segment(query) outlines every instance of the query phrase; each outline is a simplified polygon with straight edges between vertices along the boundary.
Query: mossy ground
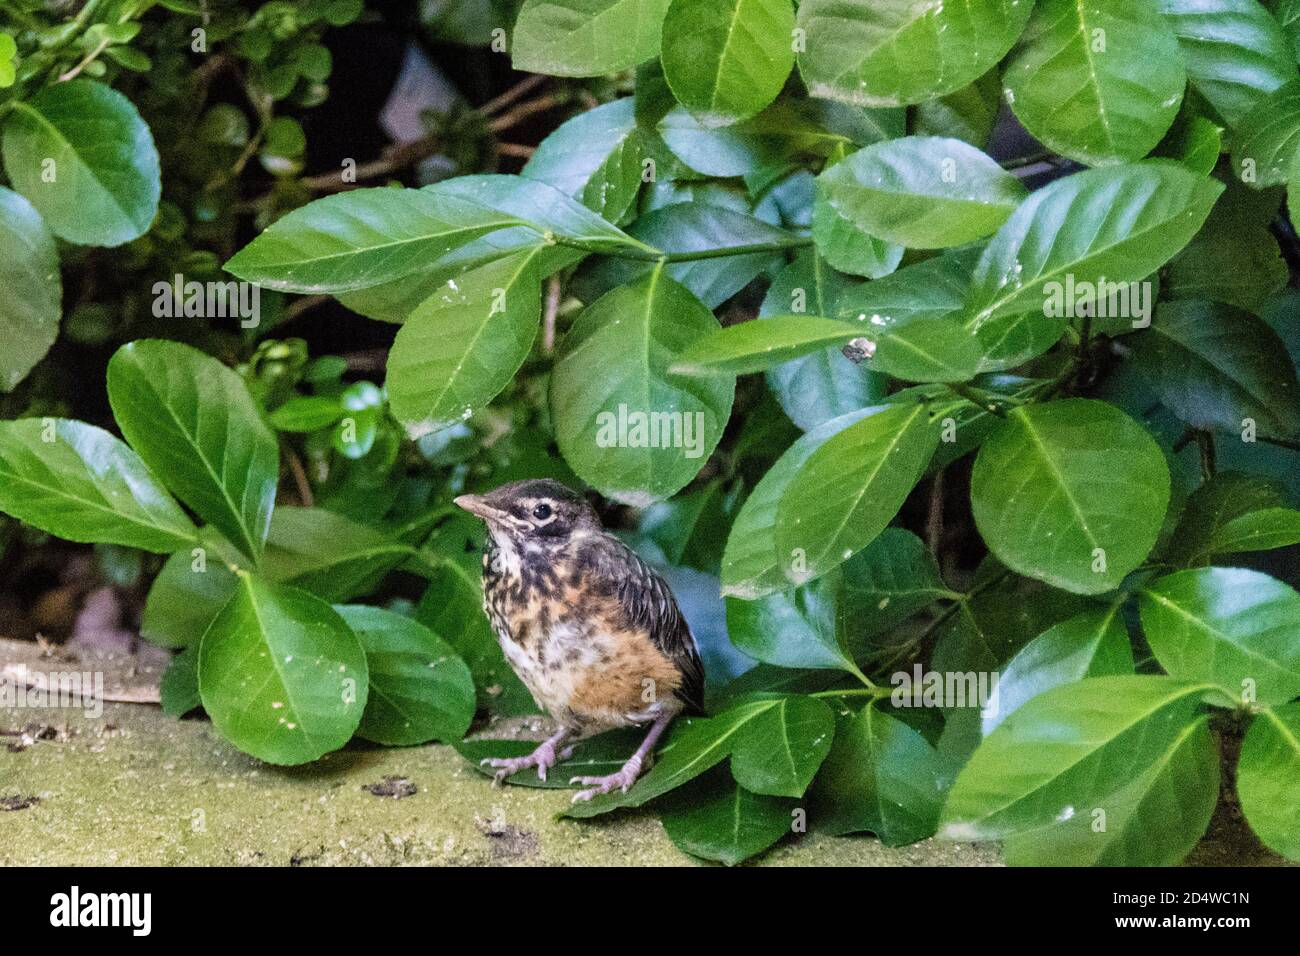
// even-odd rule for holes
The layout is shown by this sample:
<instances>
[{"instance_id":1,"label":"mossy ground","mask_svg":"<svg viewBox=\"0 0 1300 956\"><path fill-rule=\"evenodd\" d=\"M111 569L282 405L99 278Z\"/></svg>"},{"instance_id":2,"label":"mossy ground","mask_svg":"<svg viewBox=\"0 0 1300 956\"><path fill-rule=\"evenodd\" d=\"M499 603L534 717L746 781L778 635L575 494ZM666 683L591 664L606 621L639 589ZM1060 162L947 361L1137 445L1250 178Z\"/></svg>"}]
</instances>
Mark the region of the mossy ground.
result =
<instances>
[{"instance_id":1,"label":"mossy ground","mask_svg":"<svg viewBox=\"0 0 1300 956\"><path fill-rule=\"evenodd\" d=\"M220 738L206 719L175 720L151 705L108 703L97 720L77 710L33 709L0 711L0 813L0 865L395 865L675 865L693 862L673 846L652 813L622 814L591 823L555 819L569 798L567 792L511 787L495 789L448 746L432 745L394 750L355 744L310 766L274 768L244 755ZM761 864L878 866L989 865L999 862L997 848L930 841L894 850L869 837L837 838L811 835L783 842L756 862ZM71 662L42 658L36 644L0 640L0 664L23 663L38 671L103 669L108 694L155 685L159 675L133 657ZM1215 862L1247 862L1227 846L1209 857Z\"/></svg>"}]
</instances>

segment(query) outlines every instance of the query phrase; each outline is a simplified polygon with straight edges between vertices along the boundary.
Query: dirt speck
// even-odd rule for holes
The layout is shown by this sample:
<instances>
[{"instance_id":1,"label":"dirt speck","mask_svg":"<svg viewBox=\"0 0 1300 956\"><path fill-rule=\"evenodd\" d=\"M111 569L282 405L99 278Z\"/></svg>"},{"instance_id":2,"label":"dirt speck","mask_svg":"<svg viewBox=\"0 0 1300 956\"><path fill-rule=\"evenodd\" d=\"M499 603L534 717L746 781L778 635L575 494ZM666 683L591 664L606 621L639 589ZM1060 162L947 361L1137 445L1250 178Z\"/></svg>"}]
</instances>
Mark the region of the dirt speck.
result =
<instances>
[{"instance_id":1,"label":"dirt speck","mask_svg":"<svg viewBox=\"0 0 1300 956\"><path fill-rule=\"evenodd\" d=\"M28 796L16 795L12 796L0 797L0 811L17 811L27 809L40 803L40 797L32 795Z\"/></svg>"},{"instance_id":2,"label":"dirt speck","mask_svg":"<svg viewBox=\"0 0 1300 956\"><path fill-rule=\"evenodd\" d=\"M405 777L389 776L380 782L361 786L374 796L400 799L415 795L418 791L418 787Z\"/></svg>"},{"instance_id":3,"label":"dirt speck","mask_svg":"<svg viewBox=\"0 0 1300 956\"><path fill-rule=\"evenodd\" d=\"M493 859L517 859L536 855L539 844L536 832L498 821L479 818L475 822L479 829L489 841Z\"/></svg>"}]
</instances>

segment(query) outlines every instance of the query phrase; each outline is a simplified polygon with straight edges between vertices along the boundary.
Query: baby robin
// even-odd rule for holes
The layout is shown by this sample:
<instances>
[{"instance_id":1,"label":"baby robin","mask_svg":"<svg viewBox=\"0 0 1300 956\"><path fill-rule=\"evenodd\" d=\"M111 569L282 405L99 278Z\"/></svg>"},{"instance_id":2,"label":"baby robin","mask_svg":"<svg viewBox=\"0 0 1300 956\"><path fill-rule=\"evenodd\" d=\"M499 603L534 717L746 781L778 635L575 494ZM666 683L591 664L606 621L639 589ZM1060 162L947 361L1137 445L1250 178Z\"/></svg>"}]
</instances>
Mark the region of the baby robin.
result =
<instances>
[{"instance_id":1,"label":"baby robin","mask_svg":"<svg viewBox=\"0 0 1300 956\"><path fill-rule=\"evenodd\" d=\"M573 754L572 742L616 727L651 725L638 749L617 773L601 777L576 777L571 781L588 787L575 795L575 802L618 789L626 792L648 764L653 747L673 718L684 710L702 713L703 670L694 639L665 581L622 542L604 531L594 510L583 497L554 480L528 480L509 483L485 495L462 495L454 500L458 506L486 520L488 534L483 566L483 603L508 661L536 700L555 720L559 729L526 757L483 761L498 770L495 782L533 766L543 780L551 766Z\"/></svg>"}]
</instances>

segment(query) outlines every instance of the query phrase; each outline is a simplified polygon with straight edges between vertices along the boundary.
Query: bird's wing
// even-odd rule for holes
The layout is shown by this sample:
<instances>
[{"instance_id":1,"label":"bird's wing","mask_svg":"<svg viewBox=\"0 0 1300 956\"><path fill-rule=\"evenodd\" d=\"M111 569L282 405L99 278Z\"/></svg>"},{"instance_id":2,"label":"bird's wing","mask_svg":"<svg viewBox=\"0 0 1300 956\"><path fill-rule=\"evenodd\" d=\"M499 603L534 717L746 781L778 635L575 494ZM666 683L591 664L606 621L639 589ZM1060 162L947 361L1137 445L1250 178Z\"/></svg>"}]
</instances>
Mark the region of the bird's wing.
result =
<instances>
[{"instance_id":1,"label":"bird's wing","mask_svg":"<svg viewBox=\"0 0 1300 956\"><path fill-rule=\"evenodd\" d=\"M695 641L668 585L658 573L618 539L610 536L614 546L606 550L616 567L610 569L618 583L618 598L630 620L636 626L645 629L656 646L673 661L682 676L682 683L676 693L692 712L703 714L704 672Z\"/></svg>"}]
</instances>

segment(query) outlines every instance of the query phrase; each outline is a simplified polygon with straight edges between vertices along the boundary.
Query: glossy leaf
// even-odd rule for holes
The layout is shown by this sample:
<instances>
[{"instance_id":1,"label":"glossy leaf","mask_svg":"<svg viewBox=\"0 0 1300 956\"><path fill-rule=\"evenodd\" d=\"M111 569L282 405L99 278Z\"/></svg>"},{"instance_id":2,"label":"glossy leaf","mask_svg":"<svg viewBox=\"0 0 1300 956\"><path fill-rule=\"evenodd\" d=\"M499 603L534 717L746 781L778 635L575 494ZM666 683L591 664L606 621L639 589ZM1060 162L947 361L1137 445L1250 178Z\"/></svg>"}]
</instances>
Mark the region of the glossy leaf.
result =
<instances>
[{"instance_id":1,"label":"glossy leaf","mask_svg":"<svg viewBox=\"0 0 1300 956\"><path fill-rule=\"evenodd\" d=\"M1172 676L1215 684L1231 697L1265 705L1278 705L1300 695L1300 594L1284 583L1256 570L1217 567L1186 570L1154 580L1141 593L1142 626L1156 659Z\"/></svg>"},{"instance_id":2,"label":"glossy leaf","mask_svg":"<svg viewBox=\"0 0 1300 956\"><path fill-rule=\"evenodd\" d=\"M164 714L178 718L202 706L197 677L198 651L196 646L185 650L173 657L162 678L160 686L160 703Z\"/></svg>"},{"instance_id":3,"label":"glossy leaf","mask_svg":"<svg viewBox=\"0 0 1300 956\"><path fill-rule=\"evenodd\" d=\"M808 696L794 695L760 701L761 706L739 729L734 739L731 760L732 774L738 784L752 792L771 796L802 797L830 749L835 731L834 715L825 702Z\"/></svg>"},{"instance_id":4,"label":"glossy leaf","mask_svg":"<svg viewBox=\"0 0 1300 956\"><path fill-rule=\"evenodd\" d=\"M912 136L867 146L831 167L818 178L818 186L833 209L864 233L885 241L922 249L960 246L995 232L1026 196L1024 186L983 152L957 139Z\"/></svg>"},{"instance_id":5,"label":"glossy leaf","mask_svg":"<svg viewBox=\"0 0 1300 956\"><path fill-rule=\"evenodd\" d=\"M46 86L29 99L13 99L13 110L4 126L2 149L5 170L14 189L32 202L56 237L82 245L117 246L145 234L157 213L161 188L159 158L149 129L128 97L104 85L83 78Z\"/></svg>"},{"instance_id":6,"label":"glossy leaf","mask_svg":"<svg viewBox=\"0 0 1300 956\"><path fill-rule=\"evenodd\" d=\"M1222 304L1194 301L1161 303L1150 329L1143 332L1136 344L1136 361L1141 373L1167 407L1187 423L1198 428L1240 432L1246 419L1253 419L1264 433L1277 436L1291 435L1300 429L1300 390L1293 365L1280 338L1264 322L1249 313Z\"/></svg>"},{"instance_id":7,"label":"glossy leaf","mask_svg":"<svg viewBox=\"0 0 1300 956\"><path fill-rule=\"evenodd\" d=\"M1011 570L1078 594L1096 594L1114 588L1148 556L1160 531L1169 498L1170 479L1163 454L1146 430L1113 406L1089 399L1066 399L1014 409L981 448L971 478L971 498L976 525L991 551Z\"/></svg>"},{"instance_id":8,"label":"glossy leaf","mask_svg":"<svg viewBox=\"0 0 1300 956\"><path fill-rule=\"evenodd\" d=\"M227 561L224 542L216 542L209 531L200 546L175 552L167 561L151 585L141 617L140 636L153 643L167 647L197 647L208 626L228 601L236 586L237 578Z\"/></svg>"},{"instance_id":9,"label":"glossy leaf","mask_svg":"<svg viewBox=\"0 0 1300 956\"><path fill-rule=\"evenodd\" d=\"M1171 565L1192 566L1206 563L1215 552L1224 553L1214 543L1222 537L1224 528L1237 519L1272 510L1280 510L1285 500L1285 491L1280 485L1259 477L1239 472L1221 471L1198 487L1188 498L1181 517L1164 554L1164 561Z\"/></svg>"},{"instance_id":10,"label":"glossy leaf","mask_svg":"<svg viewBox=\"0 0 1300 956\"><path fill-rule=\"evenodd\" d=\"M794 26L794 11L790 0L675 0L669 7L663 29L661 59L665 76L677 100L707 127L727 125L757 114L778 96L794 63L791 37Z\"/></svg>"},{"instance_id":11,"label":"glossy leaf","mask_svg":"<svg viewBox=\"0 0 1300 956\"><path fill-rule=\"evenodd\" d=\"M883 633L939 599L956 599L962 596L944 586L936 560L924 543L913 533L902 528L890 527L885 529L865 548L857 553L842 566L843 583L838 614L842 628L869 634Z\"/></svg>"},{"instance_id":12,"label":"glossy leaf","mask_svg":"<svg viewBox=\"0 0 1300 956\"><path fill-rule=\"evenodd\" d=\"M1129 636L1120 612L1122 604L1117 602L1108 606L1091 608L1050 628L1031 641L1014 656L1002 672L997 684L996 706L987 708L982 715L982 732L986 736L1024 703L1053 688L1091 677L1134 673L1134 664Z\"/></svg>"},{"instance_id":13,"label":"glossy leaf","mask_svg":"<svg viewBox=\"0 0 1300 956\"><path fill-rule=\"evenodd\" d=\"M399 330L389 355L386 386L393 414L415 438L456 424L490 401L508 385L529 354L540 323L540 283L537 248L507 256L452 280L419 305Z\"/></svg>"},{"instance_id":14,"label":"glossy leaf","mask_svg":"<svg viewBox=\"0 0 1300 956\"><path fill-rule=\"evenodd\" d=\"M446 642L415 620L387 610L358 604L335 607L364 647L369 678L369 691L365 708L357 733L368 740L391 746L415 745L436 739L448 742L460 740L468 728L475 712L475 689L469 669Z\"/></svg>"},{"instance_id":15,"label":"glossy leaf","mask_svg":"<svg viewBox=\"0 0 1300 956\"><path fill-rule=\"evenodd\" d=\"M197 541L197 529L143 461L129 448L104 430L81 422L52 418L0 422L0 511L52 534L72 541L112 543L164 554Z\"/></svg>"},{"instance_id":16,"label":"glossy leaf","mask_svg":"<svg viewBox=\"0 0 1300 956\"><path fill-rule=\"evenodd\" d=\"M646 135L636 122L634 98L629 97L602 104L565 122L543 140L521 171L521 175L549 184L612 222L619 222L634 204L642 183L643 161L647 152Z\"/></svg>"},{"instance_id":17,"label":"glossy leaf","mask_svg":"<svg viewBox=\"0 0 1300 956\"><path fill-rule=\"evenodd\" d=\"M1242 742L1237 771L1237 791L1243 813L1254 832L1268 847L1292 860L1300 860L1300 704L1292 703L1266 709L1255 716Z\"/></svg>"},{"instance_id":18,"label":"glossy leaf","mask_svg":"<svg viewBox=\"0 0 1300 956\"><path fill-rule=\"evenodd\" d=\"M0 339L6 344L0 358L0 391L12 391L46 354L56 339L61 315L62 286L57 248L48 228L41 216L24 197L0 186Z\"/></svg>"},{"instance_id":19,"label":"glossy leaf","mask_svg":"<svg viewBox=\"0 0 1300 956\"><path fill-rule=\"evenodd\" d=\"M1098 0L1084 5L1072 0L1038 0L1025 33L1002 74L1008 101L1020 122L1041 142L1058 153L1091 166L1141 159L1160 141L1177 116L1187 79L1182 53L1171 28L1153 0Z\"/></svg>"},{"instance_id":20,"label":"glossy leaf","mask_svg":"<svg viewBox=\"0 0 1300 956\"><path fill-rule=\"evenodd\" d=\"M558 76L595 76L622 71L653 58L659 53L661 27L670 0L525 0L515 23L512 40L513 65L516 70Z\"/></svg>"},{"instance_id":21,"label":"glossy leaf","mask_svg":"<svg viewBox=\"0 0 1300 956\"><path fill-rule=\"evenodd\" d=\"M218 529L243 553L255 559L260 554L269 526L278 477L279 453L276 439L262 419L241 377L213 358L178 342L145 339L129 343L117 351L107 367L108 393L113 412L127 440L151 469L187 504Z\"/></svg>"},{"instance_id":22,"label":"glossy leaf","mask_svg":"<svg viewBox=\"0 0 1300 956\"><path fill-rule=\"evenodd\" d=\"M771 594L752 600L726 599L727 634L733 645L756 660L784 667L816 669L836 669L859 673L847 648L842 645L837 634L836 610L839 582L828 578L795 590Z\"/></svg>"},{"instance_id":23,"label":"glossy leaf","mask_svg":"<svg viewBox=\"0 0 1300 956\"><path fill-rule=\"evenodd\" d=\"M1256 188L1285 185L1294 158L1300 145L1300 76L1264 96L1242 120L1233 150L1233 168L1236 175Z\"/></svg>"},{"instance_id":24,"label":"glossy leaf","mask_svg":"<svg viewBox=\"0 0 1300 956\"><path fill-rule=\"evenodd\" d=\"M331 602L341 602L370 593L385 575L410 558L414 552L409 546L369 526L322 508L280 507L273 516L263 565L264 573L273 580L293 585Z\"/></svg>"},{"instance_id":25,"label":"glossy leaf","mask_svg":"<svg viewBox=\"0 0 1300 956\"><path fill-rule=\"evenodd\" d=\"M832 205L828 191L819 187L815 195L812 224L812 232L818 254L835 268L846 273L875 279L889 275L898 267L905 251L901 245L890 243L865 232Z\"/></svg>"},{"instance_id":26,"label":"glossy leaf","mask_svg":"<svg viewBox=\"0 0 1300 956\"><path fill-rule=\"evenodd\" d=\"M806 31L805 50L799 54L799 68L811 94L865 106L895 106L916 103L957 90L989 70L1007 53L1024 27L1033 4L1016 0L970 0L960 5L915 4L912 0L806 0L799 5L798 26Z\"/></svg>"},{"instance_id":27,"label":"glossy leaf","mask_svg":"<svg viewBox=\"0 0 1300 956\"><path fill-rule=\"evenodd\" d=\"M736 375L765 370L788 361L846 343L858 334L858 330L843 322L811 316L788 315L769 317L767 321L749 321L723 328L695 342L684 351L670 370L674 374L694 375L725 374Z\"/></svg>"},{"instance_id":28,"label":"glossy leaf","mask_svg":"<svg viewBox=\"0 0 1300 956\"><path fill-rule=\"evenodd\" d=\"M1090 678L1058 687L1027 702L984 739L954 782L941 817L941 834L949 839L970 840L999 839L1073 818L1107 802L1162 759L1196 721L1195 712L1205 686L1162 677L1133 675Z\"/></svg>"},{"instance_id":29,"label":"glossy leaf","mask_svg":"<svg viewBox=\"0 0 1300 956\"><path fill-rule=\"evenodd\" d=\"M550 382L550 401L559 448L576 473L607 496L629 504L644 505L679 491L702 467L717 444L730 413L735 381L728 377L697 378L671 375L668 370L677 355L695 340L719 328L716 318L682 287L657 268L632 284L617 288L592 304L580 315L564 341Z\"/></svg>"},{"instance_id":30,"label":"glossy leaf","mask_svg":"<svg viewBox=\"0 0 1300 956\"><path fill-rule=\"evenodd\" d=\"M786 578L799 585L835 568L873 540L892 519L923 472L938 444L938 433L931 428L925 406L917 402L886 408L844 429L817 448L791 478L781 498L777 516L776 540L778 553L789 557Z\"/></svg>"},{"instance_id":31,"label":"glossy leaf","mask_svg":"<svg viewBox=\"0 0 1300 956\"><path fill-rule=\"evenodd\" d=\"M759 795L734 784L711 789L695 799L664 811L661 816L665 832L678 848L694 856L734 866L766 850L792 829L792 806L788 800Z\"/></svg>"},{"instance_id":32,"label":"glossy leaf","mask_svg":"<svg viewBox=\"0 0 1300 956\"><path fill-rule=\"evenodd\" d=\"M296 588L270 584L242 571L237 588L204 636L199 649L199 686L203 704L220 734L250 755L272 764L291 765L310 762L346 743L359 725L367 698L367 669L363 647L345 621L324 601Z\"/></svg>"}]
</instances>

